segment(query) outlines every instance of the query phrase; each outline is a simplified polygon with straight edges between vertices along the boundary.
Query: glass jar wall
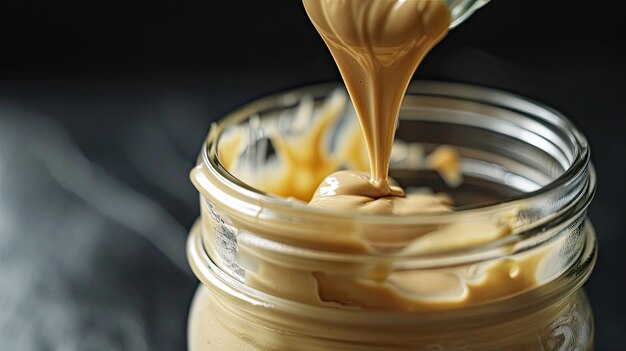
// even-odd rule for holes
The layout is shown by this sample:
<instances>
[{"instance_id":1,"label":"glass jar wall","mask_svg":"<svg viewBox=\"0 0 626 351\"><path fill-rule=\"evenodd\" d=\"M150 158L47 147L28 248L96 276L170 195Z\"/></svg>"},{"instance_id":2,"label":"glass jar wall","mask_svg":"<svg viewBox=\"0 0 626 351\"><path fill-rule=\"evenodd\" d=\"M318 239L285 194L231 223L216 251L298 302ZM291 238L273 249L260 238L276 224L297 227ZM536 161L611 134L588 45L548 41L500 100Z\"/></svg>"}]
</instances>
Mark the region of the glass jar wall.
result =
<instances>
[{"instance_id":1,"label":"glass jar wall","mask_svg":"<svg viewBox=\"0 0 626 351\"><path fill-rule=\"evenodd\" d=\"M340 154L340 130L350 129L353 112L348 104L332 105L340 94L334 86L314 86L259 100L225 117L213 126L191 177L200 193L202 216L188 237L188 259L201 282L190 312L189 341L190 351L251 350L448 350L470 349L491 350L589 350L593 344L593 324L590 306L580 288L592 270L596 254L595 234L585 215L596 186L586 141L570 122L556 112L514 95L489 89L449 83L421 82L412 85L404 102L390 173L404 188L423 187L448 194L456 206L454 212L399 217L342 213L308 207L303 202L266 193L249 181L251 175L262 176L264 166L280 167L274 161L278 148L269 137L275 129L290 132L304 111L318 119L329 106L341 106L323 141L329 154ZM438 246L421 234L442 228L454 228L462 235L481 224L504 221L511 224L505 235L467 247ZM441 177L412 154L429 152L440 145L452 145L461 155L460 168L465 179L460 187L450 188ZM397 245L381 244L380 236L397 238ZM417 237L422 243L403 249ZM233 130L245 131L233 139ZM235 161L246 167L232 168Z\"/></svg>"}]
</instances>

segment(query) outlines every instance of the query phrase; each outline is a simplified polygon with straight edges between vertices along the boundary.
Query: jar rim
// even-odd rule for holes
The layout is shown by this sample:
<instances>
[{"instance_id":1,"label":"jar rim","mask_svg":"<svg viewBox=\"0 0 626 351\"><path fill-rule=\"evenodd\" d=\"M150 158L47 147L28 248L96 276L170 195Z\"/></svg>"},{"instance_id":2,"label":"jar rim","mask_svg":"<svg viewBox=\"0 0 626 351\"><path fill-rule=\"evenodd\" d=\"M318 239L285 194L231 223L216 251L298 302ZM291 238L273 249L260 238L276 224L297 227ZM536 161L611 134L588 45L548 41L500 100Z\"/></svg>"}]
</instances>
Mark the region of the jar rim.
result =
<instances>
[{"instance_id":1,"label":"jar rim","mask_svg":"<svg viewBox=\"0 0 626 351\"><path fill-rule=\"evenodd\" d=\"M448 97L488 104L495 107L501 107L524 113L556 127L566 135L575 150L571 164L556 178L546 185L534 191L523 193L498 203L458 210L450 213L434 213L399 216L384 214L364 214L353 211L335 211L323 208L315 208L261 191L250 186L228 171L221 162L218 155L218 145L221 132L228 126L244 120L259 110L275 107L277 103L288 105L295 103L301 95L330 90L338 83L326 83L307 86L268 96L252 102L226 115L212 126L201 153L201 161L217 180L235 192L249 203L257 205L264 209L287 210L293 215L322 216L326 219L332 218L381 224L400 225L408 225L457 220L469 217L486 217L495 213L500 213L517 208L529 201L551 196L589 173L589 180L586 189L588 200L594 195L596 185L594 172L590 164L590 151L586 138L569 119L559 112L525 97L495 89L459 83L432 81L415 81L408 88L407 95L416 94L421 96ZM571 209L567 207L563 211Z\"/></svg>"}]
</instances>

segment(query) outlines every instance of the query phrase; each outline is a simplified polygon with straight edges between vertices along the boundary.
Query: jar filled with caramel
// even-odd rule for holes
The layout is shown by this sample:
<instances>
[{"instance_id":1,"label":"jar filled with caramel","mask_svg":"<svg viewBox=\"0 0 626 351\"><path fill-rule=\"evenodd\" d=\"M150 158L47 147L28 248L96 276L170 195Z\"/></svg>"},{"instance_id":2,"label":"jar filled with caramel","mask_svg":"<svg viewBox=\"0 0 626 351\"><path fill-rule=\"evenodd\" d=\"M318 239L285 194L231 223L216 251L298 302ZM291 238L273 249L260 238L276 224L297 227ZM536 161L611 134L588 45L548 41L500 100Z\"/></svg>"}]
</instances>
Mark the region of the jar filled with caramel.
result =
<instances>
[{"instance_id":1,"label":"jar filled with caramel","mask_svg":"<svg viewBox=\"0 0 626 351\"><path fill-rule=\"evenodd\" d=\"M189 351L308 350L593 350L593 321L590 306L581 288L594 267L597 245L594 231L585 214L595 190L595 178L586 139L563 115L521 97L495 90L451 83L418 82L411 85L404 100L390 159L390 182L405 189L407 198L417 201L419 210L405 215L373 213L309 206L318 191L333 192L333 181L327 175L341 170L368 171L367 157L354 112L345 91L333 85L313 86L258 100L214 123L190 177L200 192L201 215L188 239L188 259L200 283L189 316Z\"/></svg>"}]
</instances>

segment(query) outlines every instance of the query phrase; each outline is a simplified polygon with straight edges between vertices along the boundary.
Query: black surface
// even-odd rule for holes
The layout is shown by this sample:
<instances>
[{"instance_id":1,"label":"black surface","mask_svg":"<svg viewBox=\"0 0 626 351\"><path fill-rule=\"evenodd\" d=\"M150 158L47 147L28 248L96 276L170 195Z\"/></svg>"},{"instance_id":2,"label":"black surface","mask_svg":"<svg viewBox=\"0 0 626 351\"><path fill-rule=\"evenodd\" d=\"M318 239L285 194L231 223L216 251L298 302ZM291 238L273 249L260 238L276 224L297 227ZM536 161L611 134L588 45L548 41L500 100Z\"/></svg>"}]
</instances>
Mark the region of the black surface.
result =
<instances>
[{"instance_id":1,"label":"black surface","mask_svg":"<svg viewBox=\"0 0 626 351\"><path fill-rule=\"evenodd\" d=\"M186 315L196 281L185 266L184 247L186 232L198 214L197 196L187 177L211 121L235 107L262 95L307 83L339 79L333 63L296 0L211 2L192 1L139 3L48 1L25 0L2 3L0 12L0 350L183 350L185 346ZM588 135L599 178L599 191L590 211L600 239L600 257L595 272L586 287L595 310L597 325L597 350L623 350L623 332L626 328L624 229L626 148L624 98L626 78L624 38L620 29L625 6L623 1L548 1L496 0L449 36L424 63L416 77L466 82L499 88L527 96L564 112ZM271 38L279 33L286 39L286 45Z\"/></svg>"}]
</instances>

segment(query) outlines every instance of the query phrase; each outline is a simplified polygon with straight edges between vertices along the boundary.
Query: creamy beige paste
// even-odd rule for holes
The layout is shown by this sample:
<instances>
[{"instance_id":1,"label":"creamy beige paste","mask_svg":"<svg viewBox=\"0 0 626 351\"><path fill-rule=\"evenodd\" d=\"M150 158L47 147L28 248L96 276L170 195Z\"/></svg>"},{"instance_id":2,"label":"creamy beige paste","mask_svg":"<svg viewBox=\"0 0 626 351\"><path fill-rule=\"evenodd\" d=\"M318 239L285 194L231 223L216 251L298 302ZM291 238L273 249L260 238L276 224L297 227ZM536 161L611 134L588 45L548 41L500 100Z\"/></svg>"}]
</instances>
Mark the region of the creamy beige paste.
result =
<instances>
[{"instance_id":1,"label":"creamy beige paste","mask_svg":"<svg viewBox=\"0 0 626 351\"><path fill-rule=\"evenodd\" d=\"M347 103L345 96L337 93L330 97L313 119L301 118L304 124L291 126L298 132L290 136L284 135L275 127L270 136L278 159L267 167L250 167L241 162L240 157L246 146L246 130L255 126L243 125L226 133L220 141L220 161L234 175L260 190L321 208L366 214L403 216L430 213L448 213L453 211L450 200L445 194L420 193L408 194L387 178L400 106L412 75L429 50L446 35L450 22L450 11L442 0L416 0L394 1L370 0L303 0L307 13L329 48L339 68L358 116L363 135L355 128L344 131L338 151L331 155L325 148L325 137ZM246 284L256 289L291 300L319 306L339 306L372 310L405 311L451 309L515 295L539 284L537 273L549 251L548 247L519 257L483 263L470 270L466 267L401 272L383 263L364 267L359 264L331 266L304 258L278 257L270 250L248 244L240 237L238 255L245 272ZM338 229L338 237L322 233L316 238L297 237L300 228L273 224L270 219L258 224L232 219L235 227L269 239L312 249L339 252L389 254L392 261L394 255L423 254L470 247L500 238L512 232L514 213L504 213L496 218L409 228L390 233L380 228L372 228L342 237L345 228ZM443 146L423 160L425 165L438 170L444 180L453 187L461 182L458 153L451 147ZM195 183L201 184L202 171L198 168L191 173ZM203 232L210 233L215 223L203 223ZM194 328L205 328L209 325L194 325L190 332L200 335ZM303 103L299 112L311 111L311 107ZM209 253L213 253L210 239L205 241ZM248 350L242 344L228 349ZM203 215L212 210L203 207ZM202 297L196 304L206 304ZM206 321L215 328L216 321ZM293 349L278 347L280 351Z\"/></svg>"}]
</instances>

